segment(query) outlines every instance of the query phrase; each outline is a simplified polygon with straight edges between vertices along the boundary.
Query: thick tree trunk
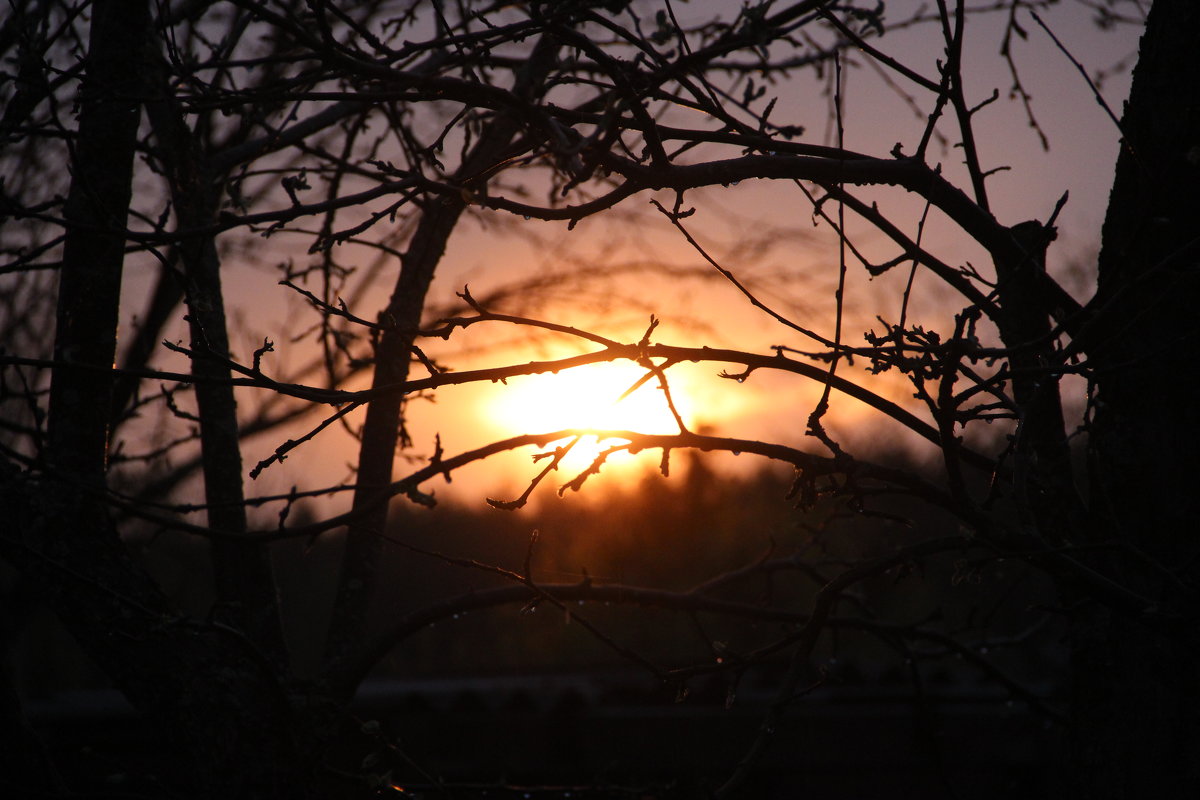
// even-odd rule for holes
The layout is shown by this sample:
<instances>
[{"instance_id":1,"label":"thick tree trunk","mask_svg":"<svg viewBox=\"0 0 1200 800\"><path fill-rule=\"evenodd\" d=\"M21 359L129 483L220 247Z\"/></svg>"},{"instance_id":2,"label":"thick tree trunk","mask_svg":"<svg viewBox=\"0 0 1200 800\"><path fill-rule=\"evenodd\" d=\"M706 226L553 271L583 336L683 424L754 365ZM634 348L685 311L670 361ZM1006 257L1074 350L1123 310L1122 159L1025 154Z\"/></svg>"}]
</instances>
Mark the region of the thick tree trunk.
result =
<instances>
[{"instance_id":1,"label":"thick tree trunk","mask_svg":"<svg viewBox=\"0 0 1200 800\"><path fill-rule=\"evenodd\" d=\"M374 595L387 520L389 491L395 456L403 423L403 396L398 392L375 397L368 406L359 451L357 482L352 508L359 516L347 532L342 568L325 655L327 664L335 670L362 645L369 634L370 601ZM405 253L397 285L388 306L380 316L380 322L389 326L376 342L372 390L377 390L407 381L412 354L411 349L421 317L427 291L450 236L466 204L456 198L426 210ZM347 698L356 687L342 685L335 690Z\"/></svg>"},{"instance_id":2,"label":"thick tree trunk","mask_svg":"<svg viewBox=\"0 0 1200 800\"><path fill-rule=\"evenodd\" d=\"M65 214L69 226L60 273L54 358L65 366L56 369L51 384L49 419L49 458L52 468L68 478L102 487L106 464L111 400L127 217L130 203L133 160L140 115L140 49L148 31L149 16L147 3L98 3L94 7L77 142L73 154L73 176Z\"/></svg>"},{"instance_id":3,"label":"thick tree trunk","mask_svg":"<svg viewBox=\"0 0 1200 800\"><path fill-rule=\"evenodd\" d=\"M404 396L396 393L378 396L369 404L361 438L356 489L353 504L356 520L348 529L335 605L325 651L326 671L334 694L346 699L356 689L350 676L358 673L345 670L357 664L356 655L371 648L370 611L376 588L388 508L387 497L403 420ZM375 371L371 388L376 390L404 382L408 376L414 338L420 324L426 293L449 239L466 205L463 199L434 200L424 212L404 257L393 295L379 319L387 328L375 346ZM475 190L485 190L487 174L504 160L522 126L517 112L501 112L488 124L458 170L454 181ZM519 76L514 91L522 97L535 97L555 64L558 45L548 34L537 45Z\"/></svg>"},{"instance_id":4,"label":"thick tree trunk","mask_svg":"<svg viewBox=\"0 0 1200 800\"><path fill-rule=\"evenodd\" d=\"M1200 633L1196 631L1197 590L1200 586L1200 539L1194 531L1200 504L1195 485L1195 458L1200 446L1200 421L1194 392L1187 390L1200 341L1195 304L1200 298L1200 63L1194 46L1200 26L1200 4L1192 0L1156 0L1151 10L1122 124L1124 139L1104 228L1099 270L1098 314L1085 338L1097 388L1091 434L1093 535L1121 547L1096 565L1154 603L1157 617L1179 622L1155 631L1144 621L1086 606L1078 608L1075 629L1074 757L1080 797L1192 797L1200 783Z\"/></svg>"},{"instance_id":5,"label":"thick tree trunk","mask_svg":"<svg viewBox=\"0 0 1200 800\"><path fill-rule=\"evenodd\" d=\"M1052 546L1061 546L1080 526L1083 506L1076 490L1063 416L1058 375L1053 374L1056 358L1049 314L1040 299L1039 280L1045 270L1045 253L1056 232L1036 221L1026 221L1009 229L1023 254L1014 264L996 258L1000 314L997 320L1003 342L1013 351L1007 362L1012 373L1011 394L1022 414L1016 432L1016 456L1012 479L1013 491L1024 514L1022 521L1029 534Z\"/></svg>"},{"instance_id":6,"label":"thick tree trunk","mask_svg":"<svg viewBox=\"0 0 1200 800\"><path fill-rule=\"evenodd\" d=\"M201 379L194 386L198 410L208 526L229 534L247 534L247 524L237 408L231 377L228 333L216 240L213 236L183 238L177 246L185 277L185 293L193 352L192 373ZM214 540L211 547L217 602L214 617L251 636L282 669L287 661L274 576L267 546L247 539ZM165 70L151 68L148 91L157 96L146 106L167 174L179 227L184 230L205 227L216 219L219 194L196 135L187 125L182 112L171 95Z\"/></svg>"},{"instance_id":7,"label":"thick tree trunk","mask_svg":"<svg viewBox=\"0 0 1200 800\"><path fill-rule=\"evenodd\" d=\"M79 643L139 710L160 727L165 757L170 752L180 766L175 793L205 797L305 797L311 761L301 757L293 712L269 660L247 635L219 624L194 622L179 615L151 579L130 558L108 515L103 497L126 221L130 202L134 155L143 93L143 52L151 34L148 2L94 2L78 135L75 144L58 308L48 439L44 472L22 472L8 462L0 463L0 503L7 524L0 526L0 554L30 580Z\"/></svg>"}]
</instances>

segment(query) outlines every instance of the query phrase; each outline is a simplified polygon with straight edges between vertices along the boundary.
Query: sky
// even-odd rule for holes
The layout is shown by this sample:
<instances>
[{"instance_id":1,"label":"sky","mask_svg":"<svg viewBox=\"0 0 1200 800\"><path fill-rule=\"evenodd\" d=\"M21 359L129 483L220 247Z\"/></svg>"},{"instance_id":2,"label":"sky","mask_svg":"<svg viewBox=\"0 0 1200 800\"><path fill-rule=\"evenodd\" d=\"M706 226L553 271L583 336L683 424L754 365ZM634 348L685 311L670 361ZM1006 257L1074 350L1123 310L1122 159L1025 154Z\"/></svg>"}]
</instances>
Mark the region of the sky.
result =
<instances>
[{"instance_id":1,"label":"sky","mask_svg":"<svg viewBox=\"0 0 1200 800\"><path fill-rule=\"evenodd\" d=\"M1015 43L1014 52L1038 120L1051 145L1047 153L1018 102L1007 97L1012 78L999 56L1002 16L972 19L968 26L968 94L981 100L997 89L1001 98L978 116L977 131L984 165L1011 168L995 175L989 185L997 218L1010 225L1031 218L1046 219L1064 191L1071 195L1060 216L1054 269L1070 287L1079 264L1094 256L1118 147L1119 132L1080 74L1044 31L1026 22L1030 38ZM722 262L741 276L800 271L772 293L781 310L831 335L834 244L825 230L811 226L808 203L792 188L762 181L690 198L699 211L689 226L712 253L736 253L743 232L764 227L791 232L791 238L756 265L753 259ZM544 419L547 429L566 424L593 424L598 394L605 405L620 394L639 371L626 367L627 374L596 384L594 379L553 376L526 379L509 387L479 387L417 413L442 434L443 445L467 447L474 434L464 417L498 438ZM672 387L690 427L711 427L723 433L804 444L804 421L816 398L816 389L791 377L757 375L744 385L713 378L718 367L705 365L672 377ZM663 322L656 340L760 350L780 342L803 347L725 284L639 281L640 292ZM846 146L861 152L886 154L896 141L913 142L924 121L881 87L875 71L861 66L846 68ZM1132 29L1105 33L1096 29L1078 5L1042 17L1062 42L1094 71L1133 53L1137 41ZM458 265L481 278L476 291L497 279L487 266L495 260L494 237L481 231L456 240L437 290L454 289ZM846 297L859 325L847 324L847 333L856 338L877 313L898 317L897 284L870 285L859 267ZM655 252L669 262L693 267L703 264L661 217L650 214L628 246L632 252ZM674 426L654 388L646 387L622 403L638 403L626 413L610 405L612 421L671 430ZM929 75L938 52L930 46L928 29L883 37L889 52ZM987 258L973 242L946 230L930 234L936 250L946 262L986 265ZM879 435L862 406L850 400L832 417L842 436L858 445ZM782 92L777 116L789 101L813 134L820 130L828 107L810 87L797 86L792 99ZM536 223L550 239L587 251L587 236L620 236L599 220L568 233L552 223ZM1128 88L1127 73L1110 78L1102 88L1107 104L1118 113ZM930 294L944 321L944 295L931 280L918 278L917 289ZM892 197L898 216L912 220L918 211L907 197ZM885 382L880 391L896 400L908 397L908 385ZM636 340L647 319L642 313L624 324L626 336ZM957 172L957 150L941 153L948 175ZM885 436L912 445L906 433L884 425ZM860 242L878 243L880 237L859 227ZM709 329L689 330L689 315L696 315ZM657 465L657 454L649 454L639 462L645 470ZM579 309L568 308L566 318L580 317Z\"/></svg>"},{"instance_id":2,"label":"sky","mask_svg":"<svg viewBox=\"0 0 1200 800\"><path fill-rule=\"evenodd\" d=\"M655 342L718 346L765 352L773 345L812 347L771 321L705 264L642 194L631 199L622 211L586 220L569 233L563 224L489 217L464 224L452 239L430 296L444 304L467 283L477 297L521 277L550 273L588 277L536 314L636 342L654 313L661 321ZM992 12L971 17L966 29L967 96L979 102L996 90L999 99L976 116L976 133L984 166L1002 169L988 181L996 217L1005 224L1047 217L1064 191L1071 195L1058 220L1059 238L1051 252L1049 269L1083 300L1119 145L1119 131L1077 70L1045 31L1023 16L1027 39L1014 42L1014 56L1051 149L1045 152L1019 100L1010 97L1011 76L999 54L1005 16ZM697 213L685 222L701 244L780 312L832 337L838 247L827 226L813 224L811 207L794 186L748 180L737 186L689 194ZM419 467L439 435L447 456L509 435L576 425L629 427L664 433L675 427L653 382L614 407L613 402L641 373L629 365L595 370L595 376L558 375L446 389L432 402L419 399L410 404L409 427L417 446L397 461L397 476ZM672 369L670 384L680 412L691 429L820 448L802 432L820 388L796 379L756 374L744 384L718 378L720 365L705 364ZM267 258L227 273L237 349L244 357L266 337L284 344L309 322L303 302L276 286L278 261L304 254L280 237ZM913 95L922 116L887 88L861 54L844 64L845 144L855 151L886 156L899 141L911 152L932 98ZM476 327L446 343L430 343L430 353L460 369L587 352L592 347L560 341L532 344L520 329L500 324ZM335 426L260 477L250 490L268 492L338 483L350 479L354 440ZM1068 2L1047 10L1042 19L1091 73L1131 60L1138 32L1132 25L1101 32L1084 5ZM470 503L516 494L539 469L528 450L462 471L451 485L431 484L438 496ZM906 267L873 281L852 264L847 276L845 339L857 342L878 315L896 321ZM780 98L771 119L806 125L806 140L828 143L828 100L804 72L769 91ZM837 403L828 420L837 438L853 447L912 446L912 438L892 425L879 426L856 402ZM934 75L942 44L927 27L886 34L877 45L922 74ZM925 241L946 263L987 265L983 250L939 219L930 219ZM917 275L910 319L942 327L958 306L946 305L947 295L929 277ZM897 189L868 195L911 229L922 209ZM1104 81L1101 95L1118 116L1129 83L1127 66ZM848 230L863 250L886 258L893 254L881 236L852 221ZM616 481L657 466L657 453L604 469L602 479ZM361 298L355 312L372 319L390 292L390 277ZM292 431L252 439L245 449L248 470ZM965 186L956 148L932 149L949 178ZM904 401L912 390L884 375L870 384L885 396ZM281 346L264 364L281 372L302 359ZM644 271L631 278L625 270L644 263L669 264L669 275ZM701 17L712 12L702 3L675 7ZM586 457L568 465L577 470L586 465Z\"/></svg>"}]
</instances>

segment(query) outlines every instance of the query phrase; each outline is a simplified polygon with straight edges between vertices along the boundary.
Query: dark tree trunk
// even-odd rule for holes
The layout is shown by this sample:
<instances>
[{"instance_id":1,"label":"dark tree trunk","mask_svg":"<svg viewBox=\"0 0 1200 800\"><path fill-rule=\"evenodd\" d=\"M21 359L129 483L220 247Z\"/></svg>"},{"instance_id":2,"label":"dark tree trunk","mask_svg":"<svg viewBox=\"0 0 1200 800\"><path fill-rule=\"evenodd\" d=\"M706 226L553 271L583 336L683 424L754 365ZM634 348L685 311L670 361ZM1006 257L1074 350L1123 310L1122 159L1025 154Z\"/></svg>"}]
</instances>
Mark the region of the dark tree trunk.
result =
<instances>
[{"instance_id":1,"label":"dark tree trunk","mask_svg":"<svg viewBox=\"0 0 1200 800\"><path fill-rule=\"evenodd\" d=\"M403 425L403 395L397 393L378 396L369 404L361 438L356 491L353 503L356 520L348 529L338 589L324 658L333 693L345 699L356 690L351 675L357 676L355 656L371 648L369 620L383 545L382 533L387 522L387 490L392 480L395 453ZM457 196L425 209L404 257L395 290L386 309L380 315L380 323L388 326L375 346L375 371L371 388L376 390L404 382L408 376L414 338L419 327L427 290L454 228L467 204ZM457 172L454 181L472 190L485 191L487 176L504 160L522 126L517 112L509 111L499 113L486 127ZM516 94L528 98L536 96L554 66L558 45L549 34L539 41L517 80Z\"/></svg>"},{"instance_id":2,"label":"dark tree trunk","mask_svg":"<svg viewBox=\"0 0 1200 800\"><path fill-rule=\"evenodd\" d=\"M153 581L131 560L106 510L104 490L121 280L135 146L143 93L144 51L151 34L148 2L94 2L79 127L74 152L59 295L49 431L45 473L23 473L7 462L0 466L0 503L7 524L0 526L0 553L31 582L83 648L146 717L155 723L180 766L175 793L208 797L305 797L311 762L300 756L294 715L270 661L249 637L225 625L192 622L176 612Z\"/></svg>"},{"instance_id":3,"label":"dark tree trunk","mask_svg":"<svg viewBox=\"0 0 1200 800\"><path fill-rule=\"evenodd\" d=\"M369 403L361 436L353 510L359 515L347 533L341 573L325 655L328 666L336 670L362 645L369 632L370 605L374 594L388 512L389 487L393 476L393 464L403 425L403 395L398 392L378 396ZM389 304L380 317L380 322L388 326L375 345L373 391L403 383L408 378L413 340L420 323L426 293L453 230L466 204L456 198L425 210L404 256L399 279ZM342 685L335 690L346 698L356 687Z\"/></svg>"},{"instance_id":4,"label":"dark tree trunk","mask_svg":"<svg viewBox=\"0 0 1200 800\"><path fill-rule=\"evenodd\" d=\"M1056 231L1036 221L1026 221L1009 229L1023 254L1013 263L996 259L1000 313L997 319L1002 340L1013 352L1007 364L1013 373L1012 394L1022 412L1016 435L1016 455L1012 478L1014 491L1028 533L1046 543L1059 547L1079 527L1083 507L1076 491L1065 427L1058 378L1050 372L1055 363L1054 340L1045 303L1039 301L1039 279L1045 271L1045 252Z\"/></svg>"},{"instance_id":5,"label":"dark tree trunk","mask_svg":"<svg viewBox=\"0 0 1200 800\"><path fill-rule=\"evenodd\" d=\"M52 468L69 478L102 487L106 464L111 400L127 217L130 203L133 160L140 115L141 53L149 23L148 4L100 2L94 6L77 140L72 155L72 180L65 214L68 224L60 276L54 356L62 365L52 377L49 417L49 458Z\"/></svg>"},{"instance_id":6,"label":"dark tree trunk","mask_svg":"<svg viewBox=\"0 0 1200 800\"><path fill-rule=\"evenodd\" d=\"M1085 341L1097 381L1091 432L1093 536L1121 547L1095 564L1147 598L1155 622L1084 606L1078 609L1075 630L1074 757L1082 796L1092 798L1193 796L1200 782L1200 638L1196 629L1197 591L1200 586L1200 538L1195 534L1199 509L1195 461L1200 444L1200 414L1190 384L1200 338L1195 304L1200 297L1200 69L1195 44L1200 25L1200 4L1192 0L1156 0L1151 10L1122 124L1124 139L1103 232L1097 313Z\"/></svg>"},{"instance_id":7,"label":"dark tree trunk","mask_svg":"<svg viewBox=\"0 0 1200 800\"><path fill-rule=\"evenodd\" d=\"M218 252L214 235L183 238L177 248L184 269L186 302L193 354L192 373L201 379L194 386L198 410L208 526L228 534L246 535L247 525L237 409L231 378L229 343ZM275 582L267 546L247 539L230 538L213 541L211 548L217 603L214 616L252 637L282 669L287 662ZM196 135L187 125L182 112L171 94L165 70L150 68L149 93L155 96L147 109L170 185L178 224L182 230L202 228L216 221L219 192Z\"/></svg>"}]
</instances>

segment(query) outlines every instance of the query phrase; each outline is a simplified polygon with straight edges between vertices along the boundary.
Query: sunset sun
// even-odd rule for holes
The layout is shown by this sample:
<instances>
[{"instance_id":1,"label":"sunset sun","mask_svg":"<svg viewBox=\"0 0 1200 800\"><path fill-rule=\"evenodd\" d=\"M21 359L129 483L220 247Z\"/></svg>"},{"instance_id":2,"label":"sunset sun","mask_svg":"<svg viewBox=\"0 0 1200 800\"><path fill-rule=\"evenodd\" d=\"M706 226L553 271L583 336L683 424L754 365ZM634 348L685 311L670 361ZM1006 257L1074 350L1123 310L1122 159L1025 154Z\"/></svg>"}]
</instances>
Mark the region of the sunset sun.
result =
<instances>
[{"instance_id":1,"label":"sunset sun","mask_svg":"<svg viewBox=\"0 0 1200 800\"><path fill-rule=\"evenodd\" d=\"M605 363L551 374L527 376L509 381L507 388L488 404L486 412L489 423L505 435L537 433L573 428L627 430L645 433L671 433L679 430L656 377L649 378L623 399L621 395L647 373L645 369L629 363ZM605 446L592 438L581 441L563 461L562 467L567 470L585 468ZM686 381L668 375L671 397L685 424L690 424L690 408ZM614 455L609 463L618 464L632 459L624 453Z\"/></svg>"}]
</instances>

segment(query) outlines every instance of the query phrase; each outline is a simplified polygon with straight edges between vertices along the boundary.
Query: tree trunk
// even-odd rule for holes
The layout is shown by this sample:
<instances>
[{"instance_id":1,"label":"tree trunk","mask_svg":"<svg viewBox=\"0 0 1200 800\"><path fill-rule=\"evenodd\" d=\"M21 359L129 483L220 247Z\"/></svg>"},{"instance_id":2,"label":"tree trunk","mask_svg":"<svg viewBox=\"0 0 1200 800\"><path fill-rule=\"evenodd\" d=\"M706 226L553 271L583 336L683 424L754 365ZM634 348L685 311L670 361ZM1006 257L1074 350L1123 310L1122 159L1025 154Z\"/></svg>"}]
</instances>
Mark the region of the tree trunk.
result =
<instances>
[{"instance_id":1,"label":"tree trunk","mask_svg":"<svg viewBox=\"0 0 1200 800\"><path fill-rule=\"evenodd\" d=\"M53 372L49 414L49 462L63 476L100 488L103 484L107 457L109 423L127 217L130 203L133 160L140 115L141 50L150 26L147 3L98 2L94 7L77 139L72 160L73 177L65 213L68 225L60 274L54 356L63 366Z\"/></svg>"},{"instance_id":2,"label":"tree trunk","mask_svg":"<svg viewBox=\"0 0 1200 800\"><path fill-rule=\"evenodd\" d=\"M1151 10L1122 124L1124 138L1103 233L1096 312L1084 339L1097 380L1090 435L1092 536L1120 547L1094 564L1148 599L1166 626L1154 631L1145 621L1086 606L1076 609L1074 637L1074 760L1082 798L1191 797L1200 783L1200 640L1196 628L1196 590L1200 583L1200 539L1194 532L1200 508L1195 484L1195 455L1200 447L1200 418L1193 393L1185 389L1200 339L1195 303L1200 297L1200 63L1195 54L1195 37L1200 28L1200 5L1193 0L1156 0Z\"/></svg>"},{"instance_id":3,"label":"tree trunk","mask_svg":"<svg viewBox=\"0 0 1200 800\"><path fill-rule=\"evenodd\" d=\"M184 237L176 247L184 268L186 301L193 354L191 370L200 379L194 386L198 411L207 515L209 527L230 534L247 534L247 523L237 410L229 365L229 343L218 252L214 235ZM217 604L213 616L250 636L283 669L287 662L276 588L268 548L247 538L214 540L211 549ZM216 220L219 194L196 134L187 125L181 109L172 97L166 73L158 64L150 68L149 94L155 99L146 104L171 189L178 225L183 230L205 227Z\"/></svg>"},{"instance_id":4,"label":"tree trunk","mask_svg":"<svg viewBox=\"0 0 1200 800\"><path fill-rule=\"evenodd\" d=\"M0 503L7 524L0 526L0 553L30 581L83 648L147 718L158 725L164 747L179 763L177 794L207 797L307 796L311 761L300 756L295 717L271 663L255 643L238 631L220 624L192 622L176 612L154 582L131 560L110 518L103 497L126 223L143 86L143 54L151 34L148 2L94 2L79 126L73 158L55 341L56 366L52 378L46 472L22 472L7 462L0 463Z\"/></svg>"},{"instance_id":5,"label":"tree trunk","mask_svg":"<svg viewBox=\"0 0 1200 800\"><path fill-rule=\"evenodd\" d=\"M388 488L392 480L395 453L403 423L403 395L396 393L375 397L369 404L361 437L356 490L352 506L357 518L348 530L335 605L325 651L325 666L333 694L344 699L354 694L351 675L356 676L357 655L371 649L370 610L376 587L388 507ZM412 357L411 349L425 303L425 296L455 225L466 206L464 199L454 198L429 201L403 259L395 290L386 309L380 314L380 322L388 326L375 346L375 370L371 389L377 390L406 381ZM489 172L504 160L522 126L517 112L505 111L498 114L486 127L455 175L456 182L473 190L484 190ZM518 77L515 93L528 99L537 95L555 64L558 44L549 34L540 40Z\"/></svg>"}]
</instances>

